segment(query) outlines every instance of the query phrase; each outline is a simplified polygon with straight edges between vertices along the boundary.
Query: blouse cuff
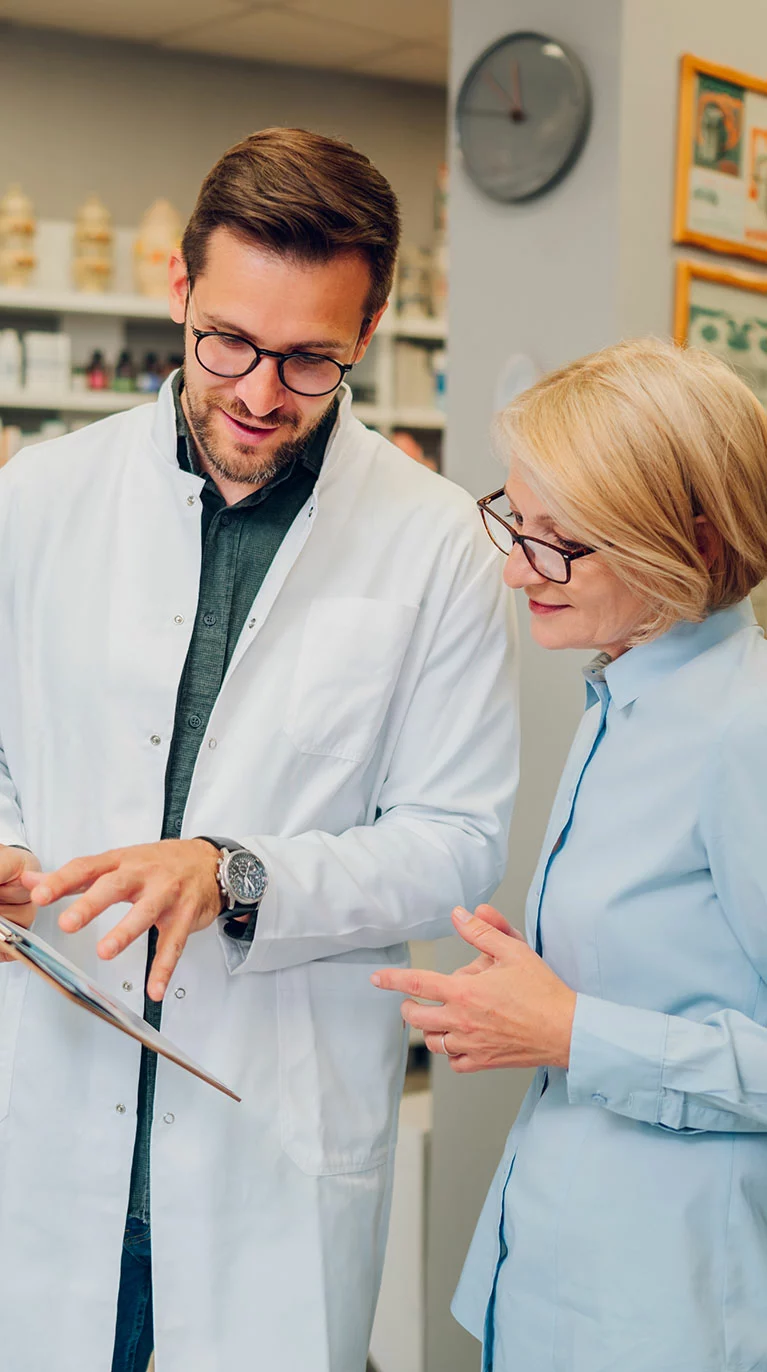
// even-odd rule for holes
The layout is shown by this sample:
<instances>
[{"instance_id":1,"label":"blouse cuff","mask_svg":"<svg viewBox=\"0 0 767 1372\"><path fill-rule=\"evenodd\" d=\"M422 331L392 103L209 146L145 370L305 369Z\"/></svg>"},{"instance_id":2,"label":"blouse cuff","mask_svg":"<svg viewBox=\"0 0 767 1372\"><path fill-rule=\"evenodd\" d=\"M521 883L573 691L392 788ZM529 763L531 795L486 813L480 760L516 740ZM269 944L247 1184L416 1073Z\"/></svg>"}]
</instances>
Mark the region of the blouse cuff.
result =
<instances>
[{"instance_id":1,"label":"blouse cuff","mask_svg":"<svg viewBox=\"0 0 767 1372\"><path fill-rule=\"evenodd\" d=\"M571 1104L605 1108L631 1118L654 1124L661 1121L663 1063L669 1016L662 1013L623 1005L578 993L573 1024L569 1067L567 1073L568 1100Z\"/></svg>"}]
</instances>

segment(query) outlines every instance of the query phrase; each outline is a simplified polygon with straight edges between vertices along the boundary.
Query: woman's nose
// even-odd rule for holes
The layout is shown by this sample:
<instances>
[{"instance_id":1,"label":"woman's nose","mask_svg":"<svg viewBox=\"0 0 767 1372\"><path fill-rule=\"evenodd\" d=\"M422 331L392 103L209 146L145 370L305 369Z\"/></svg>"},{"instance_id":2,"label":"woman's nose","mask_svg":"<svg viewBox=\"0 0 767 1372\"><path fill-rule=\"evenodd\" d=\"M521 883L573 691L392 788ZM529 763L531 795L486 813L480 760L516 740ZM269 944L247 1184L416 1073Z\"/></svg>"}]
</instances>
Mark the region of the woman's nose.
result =
<instances>
[{"instance_id":1,"label":"woman's nose","mask_svg":"<svg viewBox=\"0 0 767 1372\"><path fill-rule=\"evenodd\" d=\"M503 572L503 580L510 589L521 589L531 584L541 584L547 580L531 566L521 546L515 542L506 559Z\"/></svg>"}]
</instances>

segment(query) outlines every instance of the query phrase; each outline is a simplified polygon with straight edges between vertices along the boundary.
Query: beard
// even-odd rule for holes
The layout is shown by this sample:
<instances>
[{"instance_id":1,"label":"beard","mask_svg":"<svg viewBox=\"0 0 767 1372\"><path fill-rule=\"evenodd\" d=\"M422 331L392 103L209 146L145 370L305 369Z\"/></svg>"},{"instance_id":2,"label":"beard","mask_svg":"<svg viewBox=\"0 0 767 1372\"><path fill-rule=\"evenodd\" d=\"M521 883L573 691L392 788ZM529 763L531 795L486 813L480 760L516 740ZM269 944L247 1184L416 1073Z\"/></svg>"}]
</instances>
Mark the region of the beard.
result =
<instances>
[{"instance_id":1,"label":"beard","mask_svg":"<svg viewBox=\"0 0 767 1372\"><path fill-rule=\"evenodd\" d=\"M186 400L186 413L192 435L209 468L227 481L245 485L265 485L279 475L304 453L324 421L334 398L330 397L322 413L303 427L299 416L287 416L279 409L259 418L264 427L280 425L291 433L276 449L260 458L248 444L233 442L225 445L215 427L215 414L222 406L208 394L204 393L197 398L186 383L182 394ZM241 402L234 397L225 411L232 417L248 425L255 418Z\"/></svg>"}]
</instances>

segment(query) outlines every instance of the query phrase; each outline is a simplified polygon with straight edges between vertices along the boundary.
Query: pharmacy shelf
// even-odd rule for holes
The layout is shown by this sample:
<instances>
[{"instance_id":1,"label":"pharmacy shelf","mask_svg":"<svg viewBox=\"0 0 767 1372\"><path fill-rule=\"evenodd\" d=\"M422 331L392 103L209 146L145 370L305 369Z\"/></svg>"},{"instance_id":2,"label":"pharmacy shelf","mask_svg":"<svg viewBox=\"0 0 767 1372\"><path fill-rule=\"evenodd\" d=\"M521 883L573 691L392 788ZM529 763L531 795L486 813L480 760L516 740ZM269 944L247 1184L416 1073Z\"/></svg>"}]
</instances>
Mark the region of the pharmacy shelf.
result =
<instances>
[{"instance_id":1,"label":"pharmacy shelf","mask_svg":"<svg viewBox=\"0 0 767 1372\"><path fill-rule=\"evenodd\" d=\"M113 292L91 293L70 290L42 291L38 289L0 287L0 310L17 312L94 315L170 321L168 302L163 298L153 298ZM380 335L440 342L445 340L447 326L443 320L430 318L402 318L395 313L386 311L377 329Z\"/></svg>"},{"instance_id":2,"label":"pharmacy shelf","mask_svg":"<svg viewBox=\"0 0 767 1372\"><path fill-rule=\"evenodd\" d=\"M443 411L427 408L395 408L391 409L369 404L355 403L353 407L355 415L363 424L384 428L400 428L442 431L446 425L446 417Z\"/></svg>"},{"instance_id":3,"label":"pharmacy shelf","mask_svg":"<svg viewBox=\"0 0 767 1372\"><path fill-rule=\"evenodd\" d=\"M170 321L168 300L109 292L95 294L63 290L53 292L19 288L0 287L0 310L38 313L79 314Z\"/></svg>"},{"instance_id":4,"label":"pharmacy shelf","mask_svg":"<svg viewBox=\"0 0 767 1372\"><path fill-rule=\"evenodd\" d=\"M376 331L379 335L439 342L444 342L447 330L446 322L440 319L430 318L404 318L388 311L383 316Z\"/></svg>"},{"instance_id":5,"label":"pharmacy shelf","mask_svg":"<svg viewBox=\"0 0 767 1372\"><path fill-rule=\"evenodd\" d=\"M17 389L13 390L0 390L0 410L51 411L78 413L111 414L151 402L156 398L154 394L117 392L109 390L94 391L30 390Z\"/></svg>"}]
</instances>

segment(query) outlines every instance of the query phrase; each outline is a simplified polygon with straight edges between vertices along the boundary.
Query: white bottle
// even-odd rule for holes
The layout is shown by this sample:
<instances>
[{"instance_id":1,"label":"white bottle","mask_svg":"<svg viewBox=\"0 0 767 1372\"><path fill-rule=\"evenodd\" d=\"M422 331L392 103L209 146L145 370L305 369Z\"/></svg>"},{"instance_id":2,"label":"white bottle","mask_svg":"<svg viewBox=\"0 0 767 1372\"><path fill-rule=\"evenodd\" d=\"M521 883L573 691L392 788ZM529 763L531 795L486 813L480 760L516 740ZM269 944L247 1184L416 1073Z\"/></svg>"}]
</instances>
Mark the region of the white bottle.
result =
<instances>
[{"instance_id":1,"label":"white bottle","mask_svg":"<svg viewBox=\"0 0 767 1372\"><path fill-rule=\"evenodd\" d=\"M18 333L12 328L0 330L0 391L14 391L19 389L21 385L22 359L22 347Z\"/></svg>"}]
</instances>

